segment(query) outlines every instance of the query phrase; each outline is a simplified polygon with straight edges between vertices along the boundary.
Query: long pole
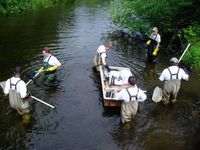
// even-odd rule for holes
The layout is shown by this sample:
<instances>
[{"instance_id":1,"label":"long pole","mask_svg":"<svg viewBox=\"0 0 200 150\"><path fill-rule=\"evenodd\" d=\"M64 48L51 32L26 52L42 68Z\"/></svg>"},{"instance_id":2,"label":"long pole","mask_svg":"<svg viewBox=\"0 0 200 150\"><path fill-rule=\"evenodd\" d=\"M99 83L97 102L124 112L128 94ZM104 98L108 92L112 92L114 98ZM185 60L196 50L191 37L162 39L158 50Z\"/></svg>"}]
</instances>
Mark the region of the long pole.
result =
<instances>
[{"instance_id":1,"label":"long pole","mask_svg":"<svg viewBox=\"0 0 200 150\"><path fill-rule=\"evenodd\" d=\"M179 63L185 54L188 49L190 45L190 42L188 45L179 59L178 62Z\"/></svg>"},{"instance_id":2,"label":"long pole","mask_svg":"<svg viewBox=\"0 0 200 150\"><path fill-rule=\"evenodd\" d=\"M55 109L55 106L49 104L45 102L40 99L33 96L30 97L32 98L50 107L54 109Z\"/></svg>"},{"instance_id":3,"label":"long pole","mask_svg":"<svg viewBox=\"0 0 200 150\"><path fill-rule=\"evenodd\" d=\"M39 75L39 73L38 71L36 75L35 73L35 76L26 83L26 87L31 81L33 81L34 78Z\"/></svg>"}]
</instances>

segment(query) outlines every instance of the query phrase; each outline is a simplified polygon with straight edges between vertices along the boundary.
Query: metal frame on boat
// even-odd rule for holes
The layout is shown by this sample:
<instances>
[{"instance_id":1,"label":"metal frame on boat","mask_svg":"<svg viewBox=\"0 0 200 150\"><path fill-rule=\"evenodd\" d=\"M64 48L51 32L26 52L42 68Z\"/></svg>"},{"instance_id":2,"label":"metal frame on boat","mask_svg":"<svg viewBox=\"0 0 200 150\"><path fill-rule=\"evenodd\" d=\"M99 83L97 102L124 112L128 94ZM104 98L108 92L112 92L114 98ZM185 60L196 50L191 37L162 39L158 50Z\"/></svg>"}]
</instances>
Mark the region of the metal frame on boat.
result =
<instances>
[{"instance_id":1,"label":"metal frame on boat","mask_svg":"<svg viewBox=\"0 0 200 150\"><path fill-rule=\"evenodd\" d=\"M99 68L101 81L103 97L103 102L104 106L117 107L121 107L121 105L122 101L120 100L115 99L112 95L114 93L111 91L118 91L124 88L126 88L126 85L116 86L109 86L108 81L108 77L109 71L108 73L106 69L105 71L101 65ZM117 71L126 70L130 71L130 74L132 74L129 68L121 67L119 67L109 66L110 69L113 70Z\"/></svg>"}]
</instances>

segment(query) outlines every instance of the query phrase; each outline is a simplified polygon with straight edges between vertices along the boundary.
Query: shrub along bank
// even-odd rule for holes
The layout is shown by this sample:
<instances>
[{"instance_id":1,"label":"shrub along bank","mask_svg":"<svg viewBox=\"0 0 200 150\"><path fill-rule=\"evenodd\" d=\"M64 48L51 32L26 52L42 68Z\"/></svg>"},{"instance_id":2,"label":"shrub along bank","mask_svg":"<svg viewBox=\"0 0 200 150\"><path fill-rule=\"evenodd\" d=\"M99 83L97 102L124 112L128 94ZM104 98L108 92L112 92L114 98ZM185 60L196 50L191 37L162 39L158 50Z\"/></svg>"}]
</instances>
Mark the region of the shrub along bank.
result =
<instances>
[{"instance_id":1,"label":"shrub along bank","mask_svg":"<svg viewBox=\"0 0 200 150\"><path fill-rule=\"evenodd\" d=\"M162 36L162 48L168 51L172 51L172 52L180 50L184 50L188 43L191 43L191 46L188 51L184 57L183 61L191 65L193 69L200 70L200 50L199 45L200 25L199 27L200 21L200 16L199 18L200 11L198 3L198 0L170 0L166 1L150 0L152 1L146 0L112 0L109 7L109 11L110 17L114 24L121 30L128 30L128 33L138 32L142 34L149 35L151 30L153 26L157 26L159 28L159 32Z\"/></svg>"},{"instance_id":2,"label":"shrub along bank","mask_svg":"<svg viewBox=\"0 0 200 150\"><path fill-rule=\"evenodd\" d=\"M39 7L49 7L57 4L58 2L58 0L1 0L0 3L0 13L7 14L18 13L25 10L29 10Z\"/></svg>"}]
</instances>

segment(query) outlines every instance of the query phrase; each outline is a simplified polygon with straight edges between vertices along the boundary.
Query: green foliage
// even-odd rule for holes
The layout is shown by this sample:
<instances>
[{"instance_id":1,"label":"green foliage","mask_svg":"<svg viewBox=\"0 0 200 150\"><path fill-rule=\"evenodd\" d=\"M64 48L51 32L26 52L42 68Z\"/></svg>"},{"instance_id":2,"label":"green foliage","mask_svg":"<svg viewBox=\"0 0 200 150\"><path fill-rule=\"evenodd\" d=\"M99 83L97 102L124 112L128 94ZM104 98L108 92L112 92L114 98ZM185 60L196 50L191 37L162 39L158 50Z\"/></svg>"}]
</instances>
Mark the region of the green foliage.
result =
<instances>
[{"instance_id":1,"label":"green foliage","mask_svg":"<svg viewBox=\"0 0 200 150\"><path fill-rule=\"evenodd\" d=\"M200 19L199 15L200 13L199 4L199 0L138 0L113 0L110 4L110 13L112 21L116 25L121 29L128 29L129 33L134 32L140 32L149 35L148 31L154 26L157 26L162 34L164 39L168 35L168 42L169 44L173 43L172 40L176 40L175 38L180 39L176 41L181 41L180 46L183 42L192 43L192 45L189 52L185 54L184 61L190 64L194 68L200 70L200 27L199 22L200 24Z\"/></svg>"},{"instance_id":2,"label":"green foliage","mask_svg":"<svg viewBox=\"0 0 200 150\"><path fill-rule=\"evenodd\" d=\"M0 9L0 13L14 13L19 12L23 10L28 9L30 8L30 4L29 0L2 0L0 4L0 7L3 9Z\"/></svg>"},{"instance_id":3,"label":"green foliage","mask_svg":"<svg viewBox=\"0 0 200 150\"><path fill-rule=\"evenodd\" d=\"M200 25L196 24L198 23L194 23L187 28L183 30L184 32L184 36L187 40L188 38L188 41L192 43L196 43L200 42Z\"/></svg>"},{"instance_id":4,"label":"green foliage","mask_svg":"<svg viewBox=\"0 0 200 150\"><path fill-rule=\"evenodd\" d=\"M200 42L198 43L196 43L192 46L190 48L187 52L185 56L184 57L183 61L191 66L192 69L200 71Z\"/></svg>"},{"instance_id":5,"label":"green foliage","mask_svg":"<svg viewBox=\"0 0 200 150\"><path fill-rule=\"evenodd\" d=\"M172 32L175 30L180 29L191 24L192 21L200 17L196 14L199 13L199 8L195 5L197 5L197 0L150 0L152 1L146 0L113 0L110 5L111 12L111 18L115 24L116 24L122 28L126 28L132 31L149 31L146 29L150 26L148 25L154 26L158 26L162 31L163 32Z\"/></svg>"},{"instance_id":6,"label":"green foliage","mask_svg":"<svg viewBox=\"0 0 200 150\"><path fill-rule=\"evenodd\" d=\"M199 37L200 33L200 25L199 25L195 23L195 24L192 25L185 29L184 30L184 35L186 39L188 39L189 42L192 43L192 47L189 49L184 58L183 61L189 64L190 64L190 65L193 69L198 70L200 71L200 35Z\"/></svg>"},{"instance_id":7,"label":"green foliage","mask_svg":"<svg viewBox=\"0 0 200 150\"><path fill-rule=\"evenodd\" d=\"M52 6L58 3L58 0L33 0L32 3L33 8L40 7L44 7L44 8Z\"/></svg>"},{"instance_id":8,"label":"green foliage","mask_svg":"<svg viewBox=\"0 0 200 150\"><path fill-rule=\"evenodd\" d=\"M52 6L58 3L58 0L1 0L0 5L0 13L8 14L11 13L18 13L25 10L28 10L39 7L47 7Z\"/></svg>"},{"instance_id":9,"label":"green foliage","mask_svg":"<svg viewBox=\"0 0 200 150\"><path fill-rule=\"evenodd\" d=\"M135 10L133 9L134 1L126 0L113 0L115 1L111 1L110 7L109 11L111 15L111 18L114 24L116 24L119 28L124 29L128 29L130 32L137 31L144 33L142 32L147 32L149 29L149 23L145 20L136 16Z\"/></svg>"}]
</instances>

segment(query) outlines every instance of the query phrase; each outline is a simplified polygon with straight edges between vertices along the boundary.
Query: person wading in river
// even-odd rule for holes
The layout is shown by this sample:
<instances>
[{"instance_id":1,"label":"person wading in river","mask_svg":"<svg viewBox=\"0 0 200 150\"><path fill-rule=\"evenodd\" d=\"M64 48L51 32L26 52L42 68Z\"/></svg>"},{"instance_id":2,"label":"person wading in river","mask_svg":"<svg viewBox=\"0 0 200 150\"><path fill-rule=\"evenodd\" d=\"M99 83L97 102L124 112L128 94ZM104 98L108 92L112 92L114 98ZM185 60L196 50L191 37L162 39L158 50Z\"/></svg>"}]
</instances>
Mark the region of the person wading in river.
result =
<instances>
[{"instance_id":1,"label":"person wading in river","mask_svg":"<svg viewBox=\"0 0 200 150\"><path fill-rule=\"evenodd\" d=\"M108 69L109 69L109 68L106 62L107 55L106 52L110 49L112 48L112 43L106 43L108 44L101 45L98 47L97 52L94 58L94 66L98 72L99 70L99 66L102 66Z\"/></svg>"},{"instance_id":2,"label":"person wading in river","mask_svg":"<svg viewBox=\"0 0 200 150\"><path fill-rule=\"evenodd\" d=\"M153 62L156 62L157 54L157 53L159 50L160 46L161 38L158 32L158 28L157 27L153 27L152 32L152 34L150 36L150 40L148 40L146 44L148 45L148 59Z\"/></svg>"},{"instance_id":3,"label":"person wading in river","mask_svg":"<svg viewBox=\"0 0 200 150\"><path fill-rule=\"evenodd\" d=\"M132 118L134 118L137 112L138 108L138 102L145 101L147 97L145 93L140 89L137 86L135 82L136 82L134 77L132 76L130 76L128 80L129 87L121 90L120 92L114 94L114 97L118 100L122 100L121 111L121 120L124 125L125 128L129 128L131 127L130 123Z\"/></svg>"},{"instance_id":4,"label":"person wading in river","mask_svg":"<svg viewBox=\"0 0 200 150\"><path fill-rule=\"evenodd\" d=\"M159 80L164 82L164 85L162 95L162 100L161 100L164 104L168 104L171 101L173 104L176 100L177 94L180 88L181 84L181 79L188 81L189 79L189 75L185 73L185 71L181 68L178 67L178 59L174 57L170 59L170 67L164 69L159 78Z\"/></svg>"},{"instance_id":5,"label":"person wading in river","mask_svg":"<svg viewBox=\"0 0 200 150\"><path fill-rule=\"evenodd\" d=\"M49 83L55 80L56 78L56 71L61 65L61 64L56 57L52 55L49 49L50 48L44 47L46 48L43 48L42 52L44 57L43 61L43 65L38 71L39 73L44 72L44 82L48 84Z\"/></svg>"},{"instance_id":6,"label":"person wading in river","mask_svg":"<svg viewBox=\"0 0 200 150\"><path fill-rule=\"evenodd\" d=\"M31 95L29 94L27 94L27 89L26 85L24 81L20 79L21 71L21 67L17 66L15 69L14 74L14 76L9 79L5 82L4 93L6 97L9 93L9 99L10 105L13 109L17 110L17 111L20 115L24 115L29 113L29 104L27 100L31 98Z\"/></svg>"}]
</instances>

